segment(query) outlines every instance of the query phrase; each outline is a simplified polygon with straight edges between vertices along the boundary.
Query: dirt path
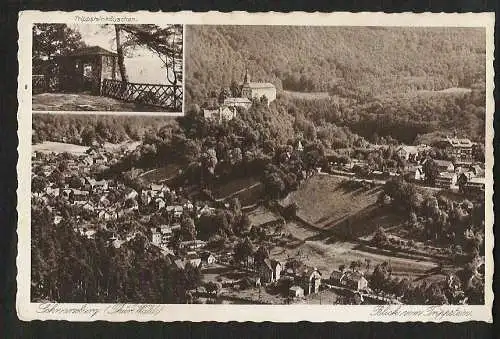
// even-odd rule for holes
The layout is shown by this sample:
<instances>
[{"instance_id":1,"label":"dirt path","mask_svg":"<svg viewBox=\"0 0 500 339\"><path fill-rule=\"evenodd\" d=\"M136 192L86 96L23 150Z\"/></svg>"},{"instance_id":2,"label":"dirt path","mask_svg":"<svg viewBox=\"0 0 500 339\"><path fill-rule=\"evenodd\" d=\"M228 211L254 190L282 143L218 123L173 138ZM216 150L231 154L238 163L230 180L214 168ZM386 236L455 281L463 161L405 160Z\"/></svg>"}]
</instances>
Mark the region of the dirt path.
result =
<instances>
[{"instance_id":1,"label":"dirt path","mask_svg":"<svg viewBox=\"0 0 500 339\"><path fill-rule=\"evenodd\" d=\"M247 187L245 187L226 196L221 198L216 198L215 201L220 202L233 197L238 196L238 195L254 188L262 184L261 182L257 182Z\"/></svg>"},{"instance_id":2,"label":"dirt path","mask_svg":"<svg viewBox=\"0 0 500 339\"><path fill-rule=\"evenodd\" d=\"M33 95L32 100L32 109L35 111L105 111L130 112L153 112L162 111L162 109L158 107L146 105L141 105L123 101L107 97L87 94L83 93L43 93L39 94Z\"/></svg>"},{"instance_id":3,"label":"dirt path","mask_svg":"<svg viewBox=\"0 0 500 339\"><path fill-rule=\"evenodd\" d=\"M390 263L392 267L394 275L401 276L406 276L412 279L416 279L427 274L438 266L437 263L427 260L417 260L406 258L395 257L387 255L365 252L355 248L359 245L354 242L337 242L329 244L322 241L305 241L294 249L278 247L272 250L272 254L282 260L292 257L299 259L311 267L316 267L324 274L329 276L332 271L342 265L348 265L353 261L359 260L365 264L367 258L370 262L370 270L376 265L386 261Z\"/></svg>"}]
</instances>

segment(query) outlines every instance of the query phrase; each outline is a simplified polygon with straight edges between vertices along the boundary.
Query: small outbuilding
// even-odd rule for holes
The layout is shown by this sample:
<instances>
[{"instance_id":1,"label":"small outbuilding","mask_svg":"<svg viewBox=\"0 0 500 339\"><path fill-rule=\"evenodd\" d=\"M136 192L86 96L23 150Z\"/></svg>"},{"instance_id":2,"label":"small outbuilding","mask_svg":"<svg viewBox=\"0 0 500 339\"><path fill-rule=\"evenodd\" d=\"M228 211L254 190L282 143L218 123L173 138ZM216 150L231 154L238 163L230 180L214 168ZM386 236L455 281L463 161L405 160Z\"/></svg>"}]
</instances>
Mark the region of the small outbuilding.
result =
<instances>
[{"instance_id":1,"label":"small outbuilding","mask_svg":"<svg viewBox=\"0 0 500 339\"><path fill-rule=\"evenodd\" d=\"M296 285L291 287L290 286L289 292L289 296L295 298L304 297L304 289L301 287Z\"/></svg>"},{"instance_id":2,"label":"small outbuilding","mask_svg":"<svg viewBox=\"0 0 500 339\"><path fill-rule=\"evenodd\" d=\"M85 47L63 56L59 56L56 61L57 62L59 86L62 91L76 92L85 91L89 91L94 94L100 94L101 89L101 85L104 79L110 79L114 80L119 79L118 64L118 57L117 53L112 52L98 46Z\"/></svg>"}]
</instances>

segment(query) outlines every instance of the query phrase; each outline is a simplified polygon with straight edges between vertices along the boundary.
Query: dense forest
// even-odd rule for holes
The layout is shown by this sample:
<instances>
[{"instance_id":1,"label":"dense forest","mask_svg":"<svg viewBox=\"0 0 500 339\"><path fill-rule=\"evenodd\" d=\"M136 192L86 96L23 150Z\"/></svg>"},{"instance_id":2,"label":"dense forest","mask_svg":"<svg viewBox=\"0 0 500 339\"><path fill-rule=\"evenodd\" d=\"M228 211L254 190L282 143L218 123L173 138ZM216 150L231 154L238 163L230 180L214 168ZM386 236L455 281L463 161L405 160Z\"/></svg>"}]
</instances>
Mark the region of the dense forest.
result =
<instances>
[{"instance_id":1,"label":"dense forest","mask_svg":"<svg viewBox=\"0 0 500 339\"><path fill-rule=\"evenodd\" d=\"M46 141L63 142L81 145L89 146L96 142L101 143L107 142L114 143L119 143L129 141L140 141L148 131L155 133L162 127L166 125L174 125L177 123L173 117L143 116L111 115L102 116L81 114L73 115L33 114L32 135L32 141L34 144Z\"/></svg>"},{"instance_id":2,"label":"dense forest","mask_svg":"<svg viewBox=\"0 0 500 339\"><path fill-rule=\"evenodd\" d=\"M32 280L36 286L32 291L31 299L35 301L82 302L122 302L132 300L139 303L186 303L186 291L198 285L200 278L200 270L187 264L186 270L177 270L171 263L170 259L161 254L160 251L150 246L147 240L141 233L131 240L129 244L120 248L115 248L102 239L110 238L105 230L100 230L95 240L88 239L74 230L82 226L71 216L72 212L61 202L55 202L66 218L61 227L54 227L52 222L54 214L50 208L41 204L35 200L32 204L32 219L38 221L32 223Z\"/></svg>"},{"instance_id":3,"label":"dense forest","mask_svg":"<svg viewBox=\"0 0 500 339\"><path fill-rule=\"evenodd\" d=\"M190 42L186 50L186 107L196 104L210 106L209 102L220 92L229 90L242 80L245 67L249 70L253 80L273 82L278 90L278 99L270 108L271 112L285 120L308 120L304 131L295 123L294 130L322 140L341 128L375 143L382 138L410 144L446 134L456 134L477 141L484 141L485 97L485 60L484 31L473 29L422 28L318 27L218 26L191 27L185 31ZM328 96L295 97L281 90L328 93ZM324 145L343 147L350 142L345 138L340 142L335 137L328 137Z\"/></svg>"},{"instance_id":4,"label":"dense forest","mask_svg":"<svg viewBox=\"0 0 500 339\"><path fill-rule=\"evenodd\" d=\"M471 87L475 84L484 83L485 57L485 31L480 29L440 28L330 27L267 26L188 26L186 30L187 40L191 42L186 46L186 86L188 99L198 100L206 96L213 87L229 86L232 80L241 81L246 66L256 81L271 81L277 88L299 91L327 91L345 95L351 91L374 94L419 90L440 90L452 87Z\"/></svg>"}]
</instances>

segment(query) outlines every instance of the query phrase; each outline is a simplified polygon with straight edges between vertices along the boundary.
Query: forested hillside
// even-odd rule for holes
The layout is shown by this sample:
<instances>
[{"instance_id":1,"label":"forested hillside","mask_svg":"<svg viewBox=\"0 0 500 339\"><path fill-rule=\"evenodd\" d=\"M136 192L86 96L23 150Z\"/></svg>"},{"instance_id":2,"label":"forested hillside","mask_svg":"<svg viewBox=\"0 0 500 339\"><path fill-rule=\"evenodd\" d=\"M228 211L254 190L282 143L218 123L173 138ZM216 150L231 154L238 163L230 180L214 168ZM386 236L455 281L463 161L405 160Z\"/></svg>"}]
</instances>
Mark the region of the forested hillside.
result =
<instances>
[{"instance_id":1,"label":"forested hillside","mask_svg":"<svg viewBox=\"0 0 500 339\"><path fill-rule=\"evenodd\" d=\"M32 140L34 144L49 141L63 142L89 146L96 142L102 142L119 143L132 140L135 141L141 140L147 132L157 133L159 129L166 125L176 124L174 117L156 116L138 116L116 115L97 115L83 114L79 115L39 114L33 114L33 121Z\"/></svg>"},{"instance_id":2,"label":"forested hillside","mask_svg":"<svg viewBox=\"0 0 500 339\"><path fill-rule=\"evenodd\" d=\"M420 136L433 135L437 132L444 134L457 134L478 141L484 140L485 98L485 31L479 29L443 28L324 27L265 26L189 26L186 31L188 44L186 50L186 102L188 108L192 104L207 105L207 99L216 97L221 90L241 81L246 67L254 80L273 82L278 90L278 100L269 109L276 115L282 115L283 109L288 113L283 119L307 120L306 125L294 123L295 130L314 140L317 136L328 147L348 144L347 138L335 136L339 128L345 128L373 142L383 137L411 144ZM296 93L321 92L330 95L294 95L282 89Z\"/></svg>"},{"instance_id":3,"label":"forested hillside","mask_svg":"<svg viewBox=\"0 0 500 339\"><path fill-rule=\"evenodd\" d=\"M187 26L186 67L186 86L188 99L196 100L205 96L212 90L217 90L224 86L229 86L232 80L241 81L246 65L254 79L273 82L278 88L301 91L327 91L343 94L353 91L377 95L387 93L418 90L439 90L452 87L471 87L484 81L485 57L485 31L480 29L436 28L331 27L259 26L204 26Z\"/></svg>"}]
</instances>

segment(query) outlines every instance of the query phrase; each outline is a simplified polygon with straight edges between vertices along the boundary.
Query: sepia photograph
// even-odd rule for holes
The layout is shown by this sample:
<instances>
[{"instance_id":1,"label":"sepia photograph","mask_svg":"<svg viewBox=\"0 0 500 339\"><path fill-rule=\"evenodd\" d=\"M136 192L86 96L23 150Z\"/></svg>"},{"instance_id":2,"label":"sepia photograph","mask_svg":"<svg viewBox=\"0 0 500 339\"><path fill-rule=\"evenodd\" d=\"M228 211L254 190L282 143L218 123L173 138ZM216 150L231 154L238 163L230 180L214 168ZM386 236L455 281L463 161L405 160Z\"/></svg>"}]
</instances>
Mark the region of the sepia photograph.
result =
<instances>
[{"instance_id":1,"label":"sepia photograph","mask_svg":"<svg viewBox=\"0 0 500 339\"><path fill-rule=\"evenodd\" d=\"M470 28L426 28L219 26L187 26L186 88L188 109L183 118L33 114L31 293L32 301L113 303L266 304L414 304L484 304L485 164L485 30ZM93 81L92 65L83 64L82 82L71 80L70 85L106 93L106 84ZM57 65L63 70L66 61L75 66L72 55ZM64 86L63 78L54 86Z\"/></svg>"},{"instance_id":2,"label":"sepia photograph","mask_svg":"<svg viewBox=\"0 0 500 339\"><path fill-rule=\"evenodd\" d=\"M20 39L34 39L20 44L19 64L32 63L33 70L20 69L19 111L18 268L17 308L20 319L87 321L340 321L427 321L436 322L491 321L493 262L493 101L492 15L287 14L257 14L237 13L119 14L75 14L79 20L69 21L65 13L54 13L53 22L43 24L35 12L21 19Z\"/></svg>"},{"instance_id":3,"label":"sepia photograph","mask_svg":"<svg viewBox=\"0 0 500 339\"><path fill-rule=\"evenodd\" d=\"M169 112L181 113L183 105L183 26L176 24L84 24L34 23L32 30L33 43L32 48L32 107L34 111L102 111L125 112Z\"/></svg>"}]
</instances>

